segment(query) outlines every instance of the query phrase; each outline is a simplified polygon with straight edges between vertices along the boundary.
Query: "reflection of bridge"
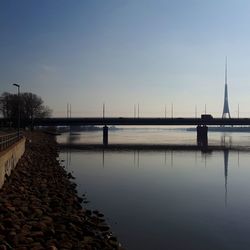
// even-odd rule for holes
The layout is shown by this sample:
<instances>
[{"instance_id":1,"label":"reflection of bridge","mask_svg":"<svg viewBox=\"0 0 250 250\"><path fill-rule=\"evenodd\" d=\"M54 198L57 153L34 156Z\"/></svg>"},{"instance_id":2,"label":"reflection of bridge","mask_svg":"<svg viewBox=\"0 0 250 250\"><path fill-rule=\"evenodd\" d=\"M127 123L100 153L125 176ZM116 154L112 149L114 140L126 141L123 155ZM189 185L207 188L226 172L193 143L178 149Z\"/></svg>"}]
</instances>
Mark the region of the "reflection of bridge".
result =
<instances>
[{"instance_id":1,"label":"reflection of bridge","mask_svg":"<svg viewBox=\"0 0 250 250\"><path fill-rule=\"evenodd\" d=\"M141 153L150 151L151 152L164 152L164 164L167 165L167 151L170 158L170 165L173 169L175 160L174 152L191 152L195 153L195 166L197 163L197 148L190 146L185 146L187 147L172 145L174 146L158 145L113 145L107 148L96 145L85 144L69 144L59 144L61 151L66 153L66 164L67 169L71 164L71 157L72 149L80 150L85 150L89 151L89 150L97 152L102 153L102 166L105 167L105 154L109 152L114 152L118 153L125 152L133 152L133 158L134 166L140 167L140 159L143 155ZM212 154L214 150L214 152L218 152L223 153L224 163L224 198L225 208L228 204L228 177L229 155L230 152L238 153L238 167L239 165L239 154L242 149L238 148L239 149L234 149L214 147L211 151L207 151L202 153L202 155L205 159L205 168L206 166L206 156Z\"/></svg>"}]
</instances>

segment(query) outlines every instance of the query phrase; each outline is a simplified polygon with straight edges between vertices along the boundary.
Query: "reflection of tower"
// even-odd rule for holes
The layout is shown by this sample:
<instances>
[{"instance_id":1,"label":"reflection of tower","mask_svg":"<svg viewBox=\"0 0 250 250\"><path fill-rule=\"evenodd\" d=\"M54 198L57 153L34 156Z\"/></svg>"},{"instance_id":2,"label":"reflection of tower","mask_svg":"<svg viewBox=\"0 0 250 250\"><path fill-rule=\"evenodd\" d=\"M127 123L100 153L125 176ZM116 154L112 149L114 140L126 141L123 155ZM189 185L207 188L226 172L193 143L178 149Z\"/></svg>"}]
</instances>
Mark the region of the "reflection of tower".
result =
<instances>
[{"instance_id":1,"label":"reflection of tower","mask_svg":"<svg viewBox=\"0 0 250 250\"><path fill-rule=\"evenodd\" d=\"M174 159L173 154L173 150L171 150L171 166L173 169L173 157Z\"/></svg>"},{"instance_id":2,"label":"reflection of tower","mask_svg":"<svg viewBox=\"0 0 250 250\"><path fill-rule=\"evenodd\" d=\"M227 82L227 59L226 57L225 70L225 85L224 100L224 104L222 118L226 118L228 114L229 119L230 118L231 118L229 109L228 98Z\"/></svg>"},{"instance_id":3,"label":"reflection of tower","mask_svg":"<svg viewBox=\"0 0 250 250\"><path fill-rule=\"evenodd\" d=\"M67 118L71 118L71 104L68 104L67 102ZM69 127L70 135L72 133L71 130L71 125L69 125Z\"/></svg>"},{"instance_id":4,"label":"reflection of tower","mask_svg":"<svg viewBox=\"0 0 250 250\"><path fill-rule=\"evenodd\" d=\"M195 152L195 165L197 165L197 149Z\"/></svg>"},{"instance_id":5,"label":"reflection of tower","mask_svg":"<svg viewBox=\"0 0 250 250\"><path fill-rule=\"evenodd\" d=\"M223 146L227 146L231 147L232 145L232 136L230 134L224 133L221 135L221 145Z\"/></svg>"},{"instance_id":6,"label":"reflection of tower","mask_svg":"<svg viewBox=\"0 0 250 250\"><path fill-rule=\"evenodd\" d=\"M134 149L134 167L136 164L136 151Z\"/></svg>"},{"instance_id":7,"label":"reflection of tower","mask_svg":"<svg viewBox=\"0 0 250 250\"><path fill-rule=\"evenodd\" d=\"M239 153L239 149L238 151L238 167L240 166L240 162Z\"/></svg>"},{"instance_id":8,"label":"reflection of tower","mask_svg":"<svg viewBox=\"0 0 250 250\"><path fill-rule=\"evenodd\" d=\"M138 152L137 157L137 166L139 169L140 163L140 153L138 149L138 151L137 154Z\"/></svg>"},{"instance_id":9,"label":"reflection of tower","mask_svg":"<svg viewBox=\"0 0 250 250\"><path fill-rule=\"evenodd\" d=\"M228 170L228 164L229 150L224 150L224 170L225 186L225 206L227 206L227 186Z\"/></svg>"},{"instance_id":10,"label":"reflection of tower","mask_svg":"<svg viewBox=\"0 0 250 250\"><path fill-rule=\"evenodd\" d=\"M102 155L102 165L104 169L105 163L105 150L103 148Z\"/></svg>"}]
</instances>

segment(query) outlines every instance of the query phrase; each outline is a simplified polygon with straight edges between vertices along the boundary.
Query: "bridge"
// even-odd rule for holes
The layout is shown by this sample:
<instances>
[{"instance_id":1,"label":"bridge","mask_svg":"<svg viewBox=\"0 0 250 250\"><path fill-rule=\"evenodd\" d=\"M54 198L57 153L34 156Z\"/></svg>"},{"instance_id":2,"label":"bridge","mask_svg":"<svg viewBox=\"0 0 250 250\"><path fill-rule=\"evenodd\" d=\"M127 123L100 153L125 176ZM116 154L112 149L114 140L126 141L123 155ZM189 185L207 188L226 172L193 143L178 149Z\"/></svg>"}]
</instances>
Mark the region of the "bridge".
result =
<instances>
[{"instance_id":1,"label":"bridge","mask_svg":"<svg viewBox=\"0 0 250 250\"><path fill-rule=\"evenodd\" d=\"M146 117L140 118L118 117L117 118L113 117L102 118L98 117L83 117L81 118L40 118L34 119L33 124L35 126L80 126L80 125L84 126L93 125L105 126L112 125L126 125L155 126L159 125L174 126L185 126L191 125L195 126L202 125L214 125L223 126L230 125L228 126L239 125L250 125L250 118L213 118L209 119L195 118L154 118Z\"/></svg>"},{"instance_id":2,"label":"bridge","mask_svg":"<svg viewBox=\"0 0 250 250\"><path fill-rule=\"evenodd\" d=\"M145 117L141 118L121 117L99 117L65 118L37 118L32 121L32 126L91 126L89 125L103 126L103 144L107 146L108 144L108 126L114 126L112 125L121 126L172 126L197 126L197 144L201 146L207 146L208 142L208 138L207 136L208 130L207 125L222 126L230 126L239 125L243 126L250 125L250 118L214 118L209 116L206 118L159 118ZM4 119L0 119L0 124L8 123L8 120Z\"/></svg>"}]
</instances>

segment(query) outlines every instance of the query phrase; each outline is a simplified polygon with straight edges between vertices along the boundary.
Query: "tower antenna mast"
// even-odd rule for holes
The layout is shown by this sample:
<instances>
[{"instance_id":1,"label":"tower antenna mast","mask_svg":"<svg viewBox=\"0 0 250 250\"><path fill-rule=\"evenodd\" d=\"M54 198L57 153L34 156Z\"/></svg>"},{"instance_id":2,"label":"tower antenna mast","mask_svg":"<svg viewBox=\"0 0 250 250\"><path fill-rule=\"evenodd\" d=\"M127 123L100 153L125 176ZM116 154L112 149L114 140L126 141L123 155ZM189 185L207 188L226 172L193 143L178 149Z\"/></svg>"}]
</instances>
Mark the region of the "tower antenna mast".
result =
<instances>
[{"instance_id":1,"label":"tower antenna mast","mask_svg":"<svg viewBox=\"0 0 250 250\"><path fill-rule=\"evenodd\" d=\"M223 109L222 118L226 118L228 114L229 119L230 118L231 118L229 109L228 98L227 80L227 58L226 56L225 67L225 83L224 98L224 104Z\"/></svg>"}]
</instances>

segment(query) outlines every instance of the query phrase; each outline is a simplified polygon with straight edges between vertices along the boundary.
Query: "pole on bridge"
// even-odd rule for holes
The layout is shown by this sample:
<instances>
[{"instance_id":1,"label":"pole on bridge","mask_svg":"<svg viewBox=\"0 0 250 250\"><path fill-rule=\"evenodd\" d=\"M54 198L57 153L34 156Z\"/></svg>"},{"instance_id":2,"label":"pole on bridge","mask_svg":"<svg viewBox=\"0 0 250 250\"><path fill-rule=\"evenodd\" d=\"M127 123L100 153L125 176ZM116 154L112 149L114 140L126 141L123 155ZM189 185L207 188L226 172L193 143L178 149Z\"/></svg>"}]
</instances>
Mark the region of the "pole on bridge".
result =
<instances>
[{"instance_id":1,"label":"pole on bridge","mask_svg":"<svg viewBox=\"0 0 250 250\"><path fill-rule=\"evenodd\" d=\"M103 120L105 117L105 103L103 103L103 113L102 111L103 115L102 113L103 116Z\"/></svg>"},{"instance_id":2,"label":"pole on bridge","mask_svg":"<svg viewBox=\"0 0 250 250\"><path fill-rule=\"evenodd\" d=\"M108 145L108 126L105 125L103 128L103 145L106 146Z\"/></svg>"}]
</instances>

